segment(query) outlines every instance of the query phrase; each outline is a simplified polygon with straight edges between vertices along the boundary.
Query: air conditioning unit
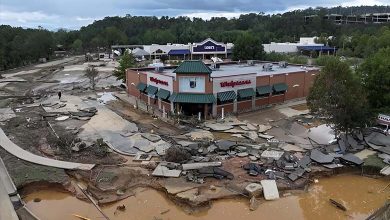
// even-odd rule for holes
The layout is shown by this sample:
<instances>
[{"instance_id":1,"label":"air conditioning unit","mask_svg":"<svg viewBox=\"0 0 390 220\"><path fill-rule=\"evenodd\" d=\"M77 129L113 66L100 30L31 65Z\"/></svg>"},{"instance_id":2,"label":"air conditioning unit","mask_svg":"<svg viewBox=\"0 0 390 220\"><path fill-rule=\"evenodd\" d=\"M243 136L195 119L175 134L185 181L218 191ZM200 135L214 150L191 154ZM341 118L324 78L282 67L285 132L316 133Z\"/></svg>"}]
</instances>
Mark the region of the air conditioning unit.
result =
<instances>
[{"instance_id":1,"label":"air conditioning unit","mask_svg":"<svg viewBox=\"0 0 390 220\"><path fill-rule=\"evenodd\" d=\"M155 67L155 72L161 73L164 72L164 67L162 66L157 66L159 67Z\"/></svg>"},{"instance_id":2,"label":"air conditioning unit","mask_svg":"<svg viewBox=\"0 0 390 220\"><path fill-rule=\"evenodd\" d=\"M263 68L263 71L272 71L272 69L273 65L271 63L267 63L265 64L264 64L262 68Z\"/></svg>"},{"instance_id":3,"label":"air conditioning unit","mask_svg":"<svg viewBox=\"0 0 390 220\"><path fill-rule=\"evenodd\" d=\"M214 69L219 69L220 68L220 64L218 63L212 63L211 65L211 69L216 70Z\"/></svg>"},{"instance_id":4,"label":"air conditioning unit","mask_svg":"<svg viewBox=\"0 0 390 220\"><path fill-rule=\"evenodd\" d=\"M288 64L288 62L284 61L280 61L278 64L280 68L287 68Z\"/></svg>"}]
</instances>

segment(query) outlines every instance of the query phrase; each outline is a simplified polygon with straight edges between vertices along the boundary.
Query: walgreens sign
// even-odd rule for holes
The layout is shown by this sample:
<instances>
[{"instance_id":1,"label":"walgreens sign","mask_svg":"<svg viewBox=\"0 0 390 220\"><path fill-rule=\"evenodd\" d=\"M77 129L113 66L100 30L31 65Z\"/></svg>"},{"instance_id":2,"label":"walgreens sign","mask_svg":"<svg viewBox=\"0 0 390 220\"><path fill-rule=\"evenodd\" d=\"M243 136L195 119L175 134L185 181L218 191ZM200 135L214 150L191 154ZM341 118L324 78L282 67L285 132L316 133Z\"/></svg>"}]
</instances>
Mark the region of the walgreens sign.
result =
<instances>
[{"instance_id":1,"label":"walgreens sign","mask_svg":"<svg viewBox=\"0 0 390 220\"><path fill-rule=\"evenodd\" d=\"M166 81L161 80L154 77L151 77L149 78L151 82L155 82L154 83L168 86L168 82Z\"/></svg>"},{"instance_id":2,"label":"walgreens sign","mask_svg":"<svg viewBox=\"0 0 390 220\"><path fill-rule=\"evenodd\" d=\"M232 88L236 86L245 85L251 84L251 80L243 80L239 81L235 81L225 82L220 82L220 86L223 87L232 87Z\"/></svg>"}]
</instances>

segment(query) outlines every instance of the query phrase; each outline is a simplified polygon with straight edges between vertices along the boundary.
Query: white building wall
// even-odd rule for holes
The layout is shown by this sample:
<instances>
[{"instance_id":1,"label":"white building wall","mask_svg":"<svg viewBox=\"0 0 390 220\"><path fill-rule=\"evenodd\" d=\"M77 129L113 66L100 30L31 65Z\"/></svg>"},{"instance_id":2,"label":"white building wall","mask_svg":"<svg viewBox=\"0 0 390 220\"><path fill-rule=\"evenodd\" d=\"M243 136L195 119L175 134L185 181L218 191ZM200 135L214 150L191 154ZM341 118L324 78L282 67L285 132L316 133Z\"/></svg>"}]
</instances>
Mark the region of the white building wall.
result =
<instances>
[{"instance_id":1,"label":"white building wall","mask_svg":"<svg viewBox=\"0 0 390 220\"><path fill-rule=\"evenodd\" d=\"M205 77L203 76L180 76L182 77L178 77L179 83L179 92L190 93L205 93ZM191 81L195 81L196 82L196 86L192 88L191 85Z\"/></svg>"},{"instance_id":2,"label":"white building wall","mask_svg":"<svg viewBox=\"0 0 390 220\"><path fill-rule=\"evenodd\" d=\"M252 88L256 89L256 74L247 74L249 75L244 75L232 76L224 77L212 78L213 84L213 93L216 94L219 92L232 91L238 92L236 91L240 89ZM222 86L221 83L228 82L248 81L249 79L250 83L246 84L231 86Z\"/></svg>"},{"instance_id":3,"label":"white building wall","mask_svg":"<svg viewBox=\"0 0 390 220\"><path fill-rule=\"evenodd\" d=\"M160 74L149 72L147 72L147 84L149 85L151 85L170 91L172 94L173 90L173 77L167 76ZM167 86L164 82L166 82L169 84ZM158 80L159 80L164 81L162 82L158 82ZM153 80L152 78L157 79L157 80Z\"/></svg>"}]
</instances>

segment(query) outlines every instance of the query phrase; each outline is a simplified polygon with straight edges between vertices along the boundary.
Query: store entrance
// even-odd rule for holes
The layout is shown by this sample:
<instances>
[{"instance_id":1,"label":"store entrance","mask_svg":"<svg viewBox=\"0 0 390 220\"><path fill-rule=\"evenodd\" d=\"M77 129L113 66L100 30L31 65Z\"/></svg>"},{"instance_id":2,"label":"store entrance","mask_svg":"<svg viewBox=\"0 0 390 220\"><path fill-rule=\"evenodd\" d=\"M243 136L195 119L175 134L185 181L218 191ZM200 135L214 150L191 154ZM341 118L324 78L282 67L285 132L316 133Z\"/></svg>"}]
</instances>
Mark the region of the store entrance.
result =
<instances>
[{"instance_id":1,"label":"store entrance","mask_svg":"<svg viewBox=\"0 0 390 220\"><path fill-rule=\"evenodd\" d=\"M206 113L207 118L208 117L210 116L212 111L212 107L211 104L204 104L186 103L181 103L177 105L179 105L179 109L182 113L183 114L187 116L193 116L198 117L199 112L201 113L201 117L204 118Z\"/></svg>"}]
</instances>

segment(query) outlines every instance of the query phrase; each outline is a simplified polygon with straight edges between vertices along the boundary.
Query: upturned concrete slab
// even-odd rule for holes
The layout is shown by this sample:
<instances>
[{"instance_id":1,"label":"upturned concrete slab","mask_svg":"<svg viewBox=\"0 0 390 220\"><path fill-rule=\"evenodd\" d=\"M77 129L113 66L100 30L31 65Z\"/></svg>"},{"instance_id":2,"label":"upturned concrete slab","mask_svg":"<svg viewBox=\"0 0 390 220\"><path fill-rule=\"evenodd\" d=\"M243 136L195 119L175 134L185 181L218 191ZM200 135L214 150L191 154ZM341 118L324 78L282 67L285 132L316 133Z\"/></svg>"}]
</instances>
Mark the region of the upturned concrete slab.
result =
<instances>
[{"instance_id":1,"label":"upturned concrete slab","mask_svg":"<svg viewBox=\"0 0 390 220\"><path fill-rule=\"evenodd\" d=\"M254 125L250 123L246 123L248 124L246 125L249 130L253 131L257 131L258 130L257 126Z\"/></svg>"},{"instance_id":2,"label":"upturned concrete slab","mask_svg":"<svg viewBox=\"0 0 390 220\"><path fill-rule=\"evenodd\" d=\"M10 108L0 108L0 122L3 121L9 120L10 119L16 117L15 112Z\"/></svg>"},{"instance_id":3,"label":"upturned concrete slab","mask_svg":"<svg viewBox=\"0 0 390 220\"><path fill-rule=\"evenodd\" d=\"M242 134L246 132L245 130L237 129L233 128L235 129L226 130L222 132L229 133L238 134Z\"/></svg>"},{"instance_id":4,"label":"upturned concrete slab","mask_svg":"<svg viewBox=\"0 0 390 220\"><path fill-rule=\"evenodd\" d=\"M259 127L258 132L263 133L272 128L272 126L270 125L266 125L260 124Z\"/></svg>"},{"instance_id":5,"label":"upturned concrete slab","mask_svg":"<svg viewBox=\"0 0 390 220\"><path fill-rule=\"evenodd\" d=\"M271 158L277 160L281 159L279 158L285 153L282 151L277 151L269 150L265 150L267 151L263 151L261 155L261 157L266 158Z\"/></svg>"},{"instance_id":6,"label":"upturned concrete slab","mask_svg":"<svg viewBox=\"0 0 390 220\"><path fill-rule=\"evenodd\" d=\"M163 165L159 164L152 173L153 176L166 177L179 177L181 173L181 170L178 170L174 169L170 170L170 169Z\"/></svg>"},{"instance_id":7,"label":"upturned concrete slab","mask_svg":"<svg viewBox=\"0 0 390 220\"><path fill-rule=\"evenodd\" d=\"M20 159L33 163L47 166L65 169L76 170L74 169L86 170L90 170L96 165L94 164L88 164L76 163L64 161L57 160L40 156L36 155L21 148L12 142L5 134L1 128L0 129L0 145L9 153L19 158Z\"/></svg>"},{"instance_id":8,"label":"upturned concrete slab","mask_svg":"<svg viewBox=\"0 0 390 220\"><path fill-rule=\"evenodd\" d=\"M258 138L258 135L256 131L249 131L243 134L242 135L254 141Z\"/></svg>"},{"instance_id":9,"label":"upturned concrete slab","mask_svg":"<svg viewBox=\"0 0 390 220\"><path fill-rule=\"evenodd\" d=\"M275 180L261 180L261 184L263 188L264 199L265 198L267 200L272 200L279 199L279 194L277 186Z\"/></svg>"},{"instance_id":10,"label":"upturned concrete slab","mask_svg":"<svg viewBox=\"0 0 390 220\"><path fill-rule=\"evenodd\" d=\"M155 143L152 143L152 147L153 145L158 155L162 156L166 154L166 152L171 146L171 144L163 140L161 140Z\"/></svg>"},{"instance_id":11,"label":"upturned concrete slab","mask_svg":"<svg viewBox=\"0 0 390 220\"><path fill-rule=\"evenodd\" d=\"M204 126L209 128L215 131L223 131L228 130L233 128L233 126L225 124L215 123L205 123Z\"/></svg>"},{"instance_id":12,"label":"upturned concrete slab","mask_svg":"<svg viewBox=\"0 0 390 220\"><path fill-rule=\"evenodd\" d=\"M285 151L290 152L305 152L306 150L301 147L297 145L287 144L285 144L287 143L283 144L279 147Z\"/></svg>"},{"instance_id":13,"label":"upturned concrete slab","mask_svg":"<svg viewBox=\"0 0 390 220\"><path fill-rule=\"evenodd\" d=\"M341 159L350 163L357 164L355 165L359 165L363 164L363 160L362 160L353 154L351 153L350 153L343 155L341 158Z\"/></svg>"},{"instance_id":14,"label":"upturned concrete slab","mask_svg":"<svg viewBox=\"0 0 390 220\"><path fill-rule=\"evenodd\" d=\"M214 140L214 138L213 134L209 131L197 129L193 131L186 134L184 135L190 138L192 140L210 140L210 141Z\"/></svg>"},{"instance_id":15,"label":"upturned concrete slab","mask_svg":"<svg viewBox=\"0 0 390 220\"><path fill-rule=\"evenodd\" d=\"M270 135L263 134L259 133L258 135L260 138L267 139L267 140L270 139L274 138L274 136Z\"/></svg>"},{"instance_id":16,"label":"upturned concrete slab","mask_svg":"<svg viewBox=\"0 0 390 220\"><path fill-rule=\"evenodd\" d=\"M326 163L331 163L334 159L334 157L330 155L327 155L316 149L313 149L311 152L310 157L312 160L316 162L321 164Z\"/></svg>"},{"instance_id":17,"label":"upturned concrete slab","mask_svg":"<svg viewBox=\"0 0 390 220\"><path fill-rule=\"evenodd\" d=\"M219 150L226 151L230 149L232 147L236 145L234 142L226 140L222 140L220 141L219 141L216 143L216 147L217 146Z\"/></svg>"},{"instance_id":18,"label":"upturned concrete slab","mask_svg":"<svg viewBox=\"0 0 390 220\"><path fill-rule=\"evenodd\" d=\"M325 145L332 144L330 143L336 142L334 130L329 126L324 124L310 129L308 132L308 137L312 140L318 144Z\"/></svg>"},{"instance_id":19,"label":"upturned concrete slab","mask_svg":"<svg viewBox=\"0 0 390 220\"><path fill-rule=\"evenodd\" d=\"M191 170L200 169L206 167L217 167L222 165L222 162L206 162L202 163L194 163L182 164L183 170Z\"/></svg>"},{"instance_id":20,"label":"upturned concrete slab","mask_svg":"<svg viewBox=\"0 0 390 220\"><path fill-rule=\"evenodd\" d=\"M152 142L157 142L161 140L161 137L159 135L147 133L143 133L140 135L146 139Z\"/></svg>"}]
</instances>

